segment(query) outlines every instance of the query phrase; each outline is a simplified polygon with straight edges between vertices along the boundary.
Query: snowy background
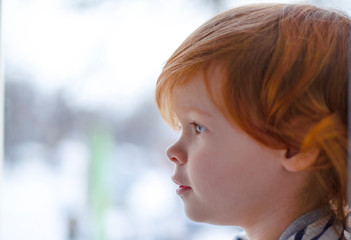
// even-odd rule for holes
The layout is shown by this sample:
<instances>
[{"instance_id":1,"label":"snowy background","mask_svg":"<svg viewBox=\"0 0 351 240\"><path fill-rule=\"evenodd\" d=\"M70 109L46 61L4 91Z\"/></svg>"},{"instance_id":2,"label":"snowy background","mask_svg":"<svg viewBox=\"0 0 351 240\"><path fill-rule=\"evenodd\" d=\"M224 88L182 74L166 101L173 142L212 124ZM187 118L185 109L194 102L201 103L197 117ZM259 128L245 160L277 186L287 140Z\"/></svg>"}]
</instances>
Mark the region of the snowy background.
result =
<instances>
[{"instance_id":1,"label":"snowy background","mask_svg":"<svg viewBox=\"0 0 351 240\"><path fill-rule=\"evenodd\" d=\"M171 182L172 164L165 158L164 150L176 138L176 134L168 128L157 113L153 95L156 80L164 63L180 43L198 26L218 12L243 3L244 1L214 0L7 0L2 0L2 41L4 52L2 56L5 67L5 157L3 165L0 236L1 240L182 240L232 239L242 230L238 228L215 226L191 222L184 216L182 202L175 192L176 186ZM351 7L348 1L315 1L306 2L341 9L350 13ZM289 1L269 1L274 2L293 2Z\"/></svg>"}]
</instances>

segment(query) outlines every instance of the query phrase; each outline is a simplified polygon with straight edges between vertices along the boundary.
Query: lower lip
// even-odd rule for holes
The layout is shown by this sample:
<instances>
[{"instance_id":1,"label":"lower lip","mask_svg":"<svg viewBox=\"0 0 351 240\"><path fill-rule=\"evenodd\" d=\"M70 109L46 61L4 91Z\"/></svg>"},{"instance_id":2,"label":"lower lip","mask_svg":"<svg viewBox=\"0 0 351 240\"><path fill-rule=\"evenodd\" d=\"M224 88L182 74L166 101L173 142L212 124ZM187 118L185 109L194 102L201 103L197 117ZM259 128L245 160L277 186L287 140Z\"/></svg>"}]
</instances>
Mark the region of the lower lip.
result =
<instances>
[{"instance_id":1,"label":"lower lip","mask_svg":"<svg viewBox=\"0 0 351 240\"><path fill-rule=\"evenodd\" d=\"M191 188L187 186L181 186L183 185L179 186L179 187L176 191L178 195L182 194L190 190L191 190Z\"/></svg>"}]
</instances>

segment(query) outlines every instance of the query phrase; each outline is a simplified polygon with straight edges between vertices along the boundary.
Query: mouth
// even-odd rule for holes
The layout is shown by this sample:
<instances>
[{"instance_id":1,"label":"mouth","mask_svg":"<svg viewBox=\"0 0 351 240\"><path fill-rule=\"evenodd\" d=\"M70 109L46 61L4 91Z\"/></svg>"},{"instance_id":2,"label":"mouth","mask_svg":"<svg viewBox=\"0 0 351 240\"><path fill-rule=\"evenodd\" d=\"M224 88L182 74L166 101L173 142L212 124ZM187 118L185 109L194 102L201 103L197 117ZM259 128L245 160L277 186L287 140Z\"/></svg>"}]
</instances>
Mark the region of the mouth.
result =
<instances>
[{"instance_id":1,"label":"mouth","mask_svg":"<svg viewBox=\"0 0 351 240\"><path fill-rule=\"evenodd\" d=\"M190 186L184 185L180 182L184 182L180 180L179 179L179 178L176 174L172 176L172 179L174 183L178 185L178 187L176 191L177 194L180 195L184 194L186 192L190 191L192 188Z\"/></svg>"},{"instance_id":2,"label":"mouth","mask_svg":"<svg viewBox=\"0 0 351 240\"><path fill-rule=\"evenodd\" d=\"M191 188L191 187L188 186L180 185L176 191L178 195L180 195L192 189Z\"/></svg>"}]
</instances>

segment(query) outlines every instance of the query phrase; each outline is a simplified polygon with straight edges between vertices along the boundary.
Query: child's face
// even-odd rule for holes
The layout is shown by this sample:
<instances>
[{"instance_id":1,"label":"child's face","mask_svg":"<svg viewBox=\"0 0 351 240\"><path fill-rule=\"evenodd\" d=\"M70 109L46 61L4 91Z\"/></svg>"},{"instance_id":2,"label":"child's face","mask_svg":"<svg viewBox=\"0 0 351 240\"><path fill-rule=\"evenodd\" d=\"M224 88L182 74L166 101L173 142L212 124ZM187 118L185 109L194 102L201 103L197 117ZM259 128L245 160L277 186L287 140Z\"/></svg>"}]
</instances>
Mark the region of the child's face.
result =
<instances>
[{"instance_id":1,"label":"child's face","mask_svg":"<svg viewBox=\"0 0 351 240\"><path fill-rule=\"evenodd\" d=\"M265 147L254 140L239 128L228 122L210 99L206 91L201 74L197 74L185 85L177 87L174 92L175 110L181 126L181 136L167 151L168 156L176 165L173 180L180 186L177 191L184 202L187 215L192 219L196 221L227 225L244 225L254 218L263 217L266 211L272 211L273 205L280 200L275 198L277 193L286 187L284 180L284 171L280 162L285 152L281 150L275 150ZM209 75L212 82L221 76L214 72Z\"/></svg>"}]
</instances>

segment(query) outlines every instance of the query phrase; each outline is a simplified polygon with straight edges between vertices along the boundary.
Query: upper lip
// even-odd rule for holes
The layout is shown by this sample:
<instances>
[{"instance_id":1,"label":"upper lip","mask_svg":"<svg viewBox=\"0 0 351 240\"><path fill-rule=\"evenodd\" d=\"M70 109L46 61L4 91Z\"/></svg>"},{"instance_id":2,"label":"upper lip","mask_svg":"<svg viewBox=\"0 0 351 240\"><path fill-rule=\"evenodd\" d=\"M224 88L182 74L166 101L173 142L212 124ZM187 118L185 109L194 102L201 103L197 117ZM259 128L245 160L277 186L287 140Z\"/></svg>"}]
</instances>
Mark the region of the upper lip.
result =
<instances>
[{"instance_id":1,"label":"upper lip","mask_svg":"<svg viewBox=\"0 0 351 240\"><path fill-rule=\"evenodd\" d=\"M181 180L178 179L177 175L173 175L172 177L172 181L176 184L180 186L189 187L188 185L183 184Z\"/></svg>"}]
</instances>

